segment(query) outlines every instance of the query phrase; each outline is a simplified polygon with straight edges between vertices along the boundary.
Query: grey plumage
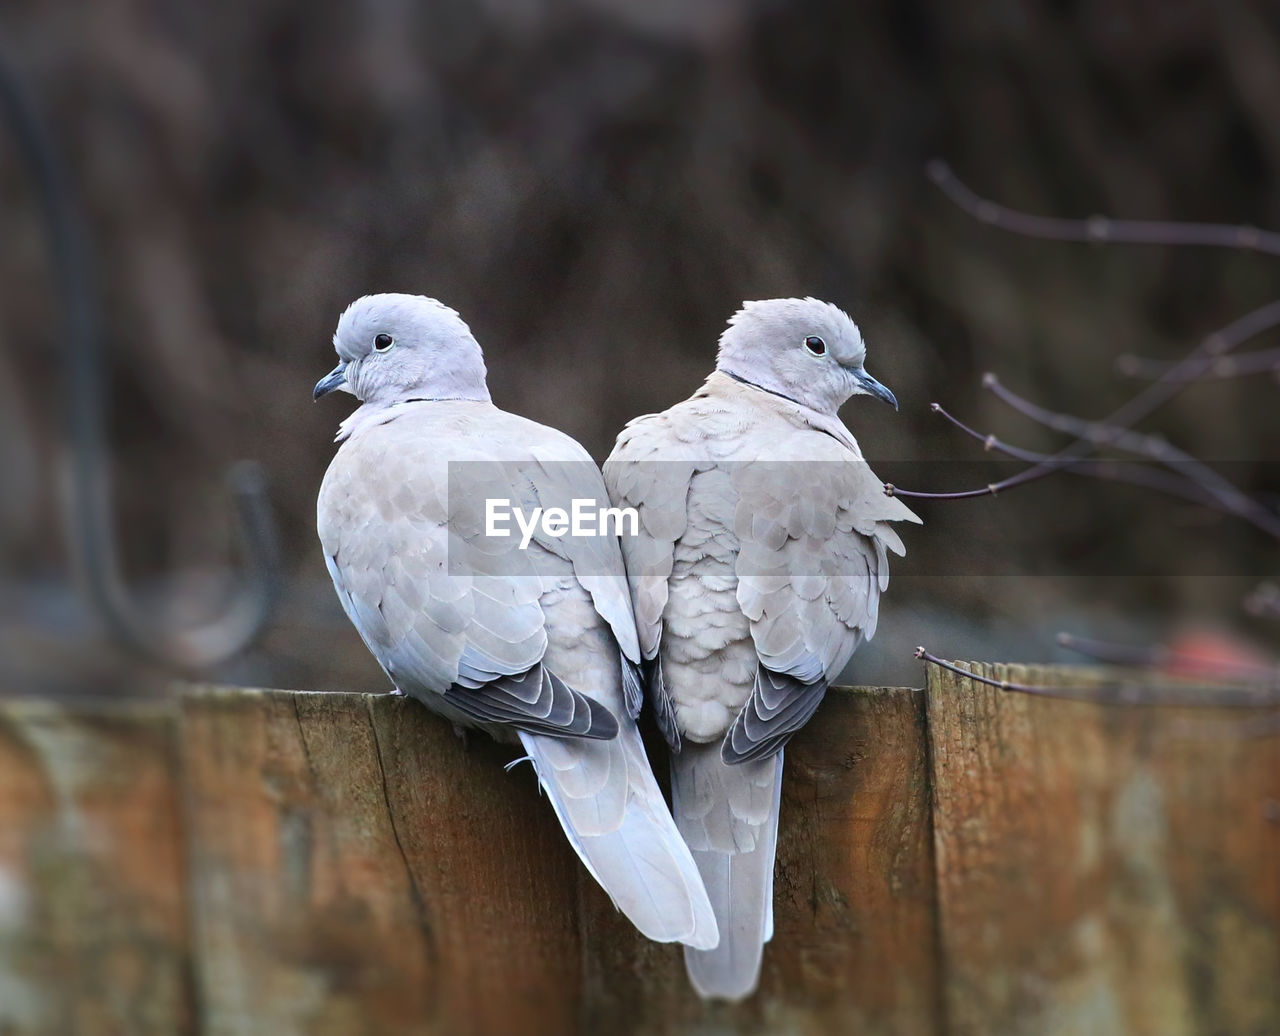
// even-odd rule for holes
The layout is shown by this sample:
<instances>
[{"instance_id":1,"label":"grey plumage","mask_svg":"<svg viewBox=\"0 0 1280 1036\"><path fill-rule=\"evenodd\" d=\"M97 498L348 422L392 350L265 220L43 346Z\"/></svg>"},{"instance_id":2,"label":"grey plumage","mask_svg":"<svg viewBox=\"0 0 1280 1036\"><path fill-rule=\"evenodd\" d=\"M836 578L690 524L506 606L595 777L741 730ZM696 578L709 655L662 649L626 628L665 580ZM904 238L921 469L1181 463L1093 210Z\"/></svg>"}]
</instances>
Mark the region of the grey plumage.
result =
<instances>
[{"instance_id":1,"label":"grey plumage","mask_svg":"<svg viewBox=\"0 0 1280 1036\"><path fill-rule=\"evenodd\" d=\"M807 682L762 666L757 668L754 686L746 703L735 718L722 744L721 756L724 763L734 765L767 757L780 752L785 744L814 714L828 686L825 678Z\"/></svg>"},{"instance_id":2,"label":"grey plumage","mask_svg":"<svg viewBox=\"0 0 1280 1036\"><path fill-rule=\"evenodd\" d=\"M605 740L615 739L619 731L618 722L608 709L567 686L561 679L540 663L522 674L496 676L476 687L455 684L443 693L447 702L481 724L509 724L518 730L556 737L577 737Z\"/></svg>"},{"instance_id":3,"label":"grey plumage","mask_svg":"<svg viewBox=\"0 0 1280 1036\"><path fill-rule=\"evenodd\" d=\"M757 985L763 944L772 936L772 889L784 744L811 718L830 682L860 643L875 633L879 596L888 583L887 553L903 554L901 541L888 522L920 520L899 500L887 497L835 410L851 395L868 394L896 403L890 392L864 372L865 347L854 323L837 308L810 298L747 303L723 335L716 370L692 397L660 414L638 418L624 429L603 471L614 505L638 508L641 534L622 538L642 654L647 661L648 689L661 728L672 746L673 812L702 874L719 923L721 944L710 951L685 950L690 978L702 995L738 999Z\"/></svg>"},{"instance_id":4,"label":"grey plumage","mask_svg":"<svg viewBox=\"0 0 1280 1036\"><path fill-rule=\"evenodd\" d=\"M719 936L699 874L656 785L633 720L639 696L635 668L642 659L616 537L555 539L539 532L524 550L515 536L503 541L482 535L485 498L508 498L520 506L563 506L571 497L606 500L602 479L582 447L562 433L497 409L489 399L480 349L457 314L431 299L388 294L361 299L344 313L334 338L341 364L316 387L317 396L345 387L365 403L343 424L341 445L320 488L317 518L325 559L343 607L395 686L453 721L523 745L565 833L588 869L640 931L654 939L710 948Z\"/></svg>"}]
</instances>

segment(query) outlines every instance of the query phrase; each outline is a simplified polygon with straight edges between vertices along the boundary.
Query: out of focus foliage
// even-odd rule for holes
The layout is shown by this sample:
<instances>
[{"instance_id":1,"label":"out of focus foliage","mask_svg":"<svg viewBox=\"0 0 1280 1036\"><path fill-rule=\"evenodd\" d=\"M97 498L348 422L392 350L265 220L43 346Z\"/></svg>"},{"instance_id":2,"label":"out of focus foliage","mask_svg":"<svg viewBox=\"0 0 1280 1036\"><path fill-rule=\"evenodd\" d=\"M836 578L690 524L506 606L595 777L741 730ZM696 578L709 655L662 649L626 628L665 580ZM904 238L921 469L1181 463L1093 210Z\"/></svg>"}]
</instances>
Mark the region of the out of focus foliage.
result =
<instances>
[{"instance_id":1,"label":"out of focus foliage","mask_svg":"<svg viewBox=\"0 0 1280 1036\"><path fill-rule=\"evenodd\" d=\"M684 398L711 367L718 330L743 298L812 293L849 307L870 342L870 368L904 403L899 417L856 400L845 415L871 459L968 461L982 454L927 412L935 398L977 426L1043 449L1056 440L1023 427L978 389L983 369L1049 406L1101 417L1132 389L1112 371L1118 352L1175 358L1197 337L1278 293L1275 263L1225 252L1055 245L1000 236L951 209L921 175L925 159L940 154L979 192L1031 211L1280 224L1280 10L1265 0L1005 0L853 3L707 0L496 0L415 4L405 0L266 0L221 6L186 0L8 0L0 10L0 45L43 105L92 221L106 316L118 513L131 570L143 575L222 561L229 522L219 475L237 457L256 457L268 467L292 581L284 613L246 675L296 685L382 684L332 603L313 533L313 502L342 405L311 405L310 387L333 363L328 339L339 310L358 294L380 290L423 291L459 308L486 349L496 402L576 435L600 459L625 420ZM1180 506L1139 507L1138 491L1069 481L1002 499L919 507L928 525L912 534L866 674L911 678L904 646L925 639L944 653L1000 648L1006 657L1045 657L1053 616L1082 616L1077 626L1210 615L1233 625L1249 574L1276 570L1275 545L1228 520ZM0 141L0 559L0 599L27 632L6 642L11 674L45 685L75 654L59 645L74 622L63 543L57 537L56 309L31 192L7 140ZM1266 377L1198 387L1161 415L1160 428L1181 446L1254 483L1280 458L1280 388ZM977 470L904 467L900 480L972 485ZM1127 569L1135 525L1160 558L1193 559ZM49 661L15 664L14 648L41 644ZM981 548L957 576L955 544ZM1089 578L1068 578L1084 552Z\"/></svg>"}]
</instances>

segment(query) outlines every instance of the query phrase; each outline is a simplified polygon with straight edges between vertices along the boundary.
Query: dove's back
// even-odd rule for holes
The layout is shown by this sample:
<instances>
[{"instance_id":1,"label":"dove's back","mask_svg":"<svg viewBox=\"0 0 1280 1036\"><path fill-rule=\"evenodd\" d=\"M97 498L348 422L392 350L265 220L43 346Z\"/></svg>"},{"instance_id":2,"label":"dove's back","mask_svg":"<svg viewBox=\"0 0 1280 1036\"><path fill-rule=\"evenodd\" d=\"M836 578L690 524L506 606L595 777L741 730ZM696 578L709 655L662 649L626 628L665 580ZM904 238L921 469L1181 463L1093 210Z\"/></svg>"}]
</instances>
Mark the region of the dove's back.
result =
<instances>
[{"instance_id":1,"label":"dove's back","mask_svg":"<svg viewBox=\"0 0 1280 1036\"><path fill-rule=\"evenodd\" d=\"M585 450L561 433L499 410L486 401L414 401L356 417L324 480L317 519L328 566L344 608L374 655L399 688L453 720L523 744L566 835L588 869L638 929L651 939L708 948L718 943L716 924L699 873L673 822L648 763L633 717L640 704L634 667L641 661L617 540L536 537L523 551L515 534L503 544L487 537L479 550L486 496L504 496L518 506L561 506L567 495L607 501L603 482ZM451 486L449 462L472 462L476 467L455 468Z\"/></svg>"},{"instance_id":2,"label":"dove's back","mask_svg":"<svg viewBox=\"0 0 1280 1036\"><path fill-rule=\"evenodd\" d=\"M673 813L699 867L719 924L720 944L711 950L685 949L690 980L702 996L739 999L755 990L764 946L773 933L772 901L784 744L813 714L827 686L860 642L874 632L879 593L887 582L886 549L901 552L901 542L887 522L915 518L899 501L887 498L841 422L715 373L695 395L665 412L629 423L603 470L614 505L638 508L642 535L623 540L643 656L652 660L649 693L672 750Z\"/></svg>"}]
</instances>

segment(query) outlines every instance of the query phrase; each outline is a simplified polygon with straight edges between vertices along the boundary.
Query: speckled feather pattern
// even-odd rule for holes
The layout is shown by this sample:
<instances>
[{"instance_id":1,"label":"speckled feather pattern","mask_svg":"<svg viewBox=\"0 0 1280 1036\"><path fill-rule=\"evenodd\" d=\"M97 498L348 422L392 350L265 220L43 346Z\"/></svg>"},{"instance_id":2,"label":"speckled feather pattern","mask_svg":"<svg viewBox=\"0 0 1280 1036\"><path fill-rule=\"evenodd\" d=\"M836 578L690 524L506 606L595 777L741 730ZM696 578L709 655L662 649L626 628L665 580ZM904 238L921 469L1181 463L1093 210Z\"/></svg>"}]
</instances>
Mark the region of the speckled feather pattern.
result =
<instances>
[{"instance_id":1,"label":"speckled feather pattern","mask_svg":"<svg viewBox=\"0 0 1280 1036\"><path fill-rule=\"evenodd\" d=\"M662 671L683 738L706 743L722 738L751 693L759 662L803 681L834 678L862 640L874 634L880 594L888 583L887 553L903 554L902 542L889 522L919 520L900 500L888 497L847 430L836 420L714 372L695 395L663 413L639 418L627 425L603 471L614 503L638 508L642 535L622 540L643 651L648 658L661 653ZM822 464L823 480L812 480L816 462ZM791 467L795 484L778 480ZM789 462L752 467L758 461Z\"/></svg>"}]
</instances>

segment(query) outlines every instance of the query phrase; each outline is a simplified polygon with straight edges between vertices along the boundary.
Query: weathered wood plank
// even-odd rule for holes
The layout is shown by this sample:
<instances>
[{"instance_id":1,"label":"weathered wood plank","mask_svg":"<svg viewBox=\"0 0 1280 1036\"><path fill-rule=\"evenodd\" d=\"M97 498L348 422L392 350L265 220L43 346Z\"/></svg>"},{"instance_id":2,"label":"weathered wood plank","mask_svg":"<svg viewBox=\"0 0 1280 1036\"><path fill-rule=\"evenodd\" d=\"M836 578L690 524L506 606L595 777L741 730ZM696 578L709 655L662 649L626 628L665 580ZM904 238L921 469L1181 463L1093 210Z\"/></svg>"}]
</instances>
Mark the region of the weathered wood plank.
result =
<instances>
[{"instance_id":1,"label":"weathered wood plank","mask_svg":"<svg viewBox=\"0 0 1280 1036\"><path fill-rule=\"evenodd\" d=\"M440 978L437 1005L443 1033L572 1033L580 997L581 958L575 881L581 865L563 837L550 805L540 797L532 768L524 763L508 773L503 767L518 753L479 734L469 735L466 747L450 726L412 701L385 696L370 698L391 806L402 848L434 932Z\"/></svg>"},{"instance_id":2,"label":"weathered wood plank","mask_svg":"<svg viewBox=\"0 0 1280 1036\"><path fill-rule=\"evenodd\" d=\"M177 724L167 708L0 704L0 1033L183 1032L199 1027L215 1033L720 1031L1272 1033L1280 1030L1280 756L1275 739L1215 738L1208 718L1185 737L1190 712L1110 709L1010 695L932 671L927 740L923 694L905 690L836 692L789 750L777 887L777 935L767 951L761 994L741 1006L702 1005L686 986L678 948L650 945L634 933L572 857L528 770L501 771L513 753L476 736L468 748L417 704L384 696L211 690L185 697ZM1003 675L1043 682L1072 678L1059 671L1000 670ZM189 851L190 928L184 906L183 822Z\"/></svg>"},{"instance_id":3,"label":"weathered wood plank","mask_svg":"<svg viewBox=\"0 0 1280 1036\"><path fill-rule=\"evenodd\" d=\"M386 696L209 690L185 698L181 724L200 996L206 1025L211 1033L378 1033L569 1032L578 1002L579 959L574 886L576 864L530 779L501 769L512 753L477 737L468 751L450 729L415 703Z\"/></svg>"},{"instance_id":4,"label":"weathered wood plank","mask_svg":"<svg viewBox=\"0 0 1280 1036\"><path fill-rule=\"evenodd\" d=\"M946 1010L950 1029L957 1034L1018 1033L1280 1033L1280 826L1268 818L1268 806L1280 798L1280 751L1275 740L1225 735L1203 711L1111 708L1011 694L929 667L928 704ZM1033 683L1081 682L1088 673L1050 668L976 666L985 675Z\"/></svg>"},{"instance_id":5,"label":"weathered wood plank","mask_svg":"<svg viewBox=\"0 0 1280 1036\"><path fill-rule=\"evenodd\" d=\"M788 747L775 893L775 939L767 946L759 995L739 1005L704 1004L691 992L678 948L649 944L630 929L584 875L582 879L587 996L584 1001L584 1031L792 1033L928 1034L939 1030L936 921L923 692L904 689L839 691L830 692L817 717Z\"/></svg>"},{"instance_id":6,"label":"weathered wood plank","mask_svg":"<svg viewBox=\"0 0 1280 1036\"><path fill-rule=\"evenodd\" d=\"M160 704L109 705L95 702L72 707L33 701L0 701L0 1032L14 1036L75 1033L168 1034L192 1031L194 1020L190 992L182 852L172 739L173 713Z\"/></svg>"},{"instance_id":7,"label":"weathered wood plank","mask_svg":"<svg viewBox=\"0 0 1280 1036\"><path fill-rule=\"evenodd\" d=\"M777 934L768 954L762 996L737 1007L702 1005L688 988L678 948L649 944L631 929L572 856L529 771L502 772L513 752L474 736L466 749L448 726L412 702L385 696L208 691L190 696L184 704L182 730L201 1003L212 1032L550 1032L680 1032L709 1023L749 1031L823 1032L857 1022L862 1032L928 1033L936 1028L935 924L922 693L899 690L832 694L822 719L789 750L777 893Z\"/></svg>"}]
</instances>

